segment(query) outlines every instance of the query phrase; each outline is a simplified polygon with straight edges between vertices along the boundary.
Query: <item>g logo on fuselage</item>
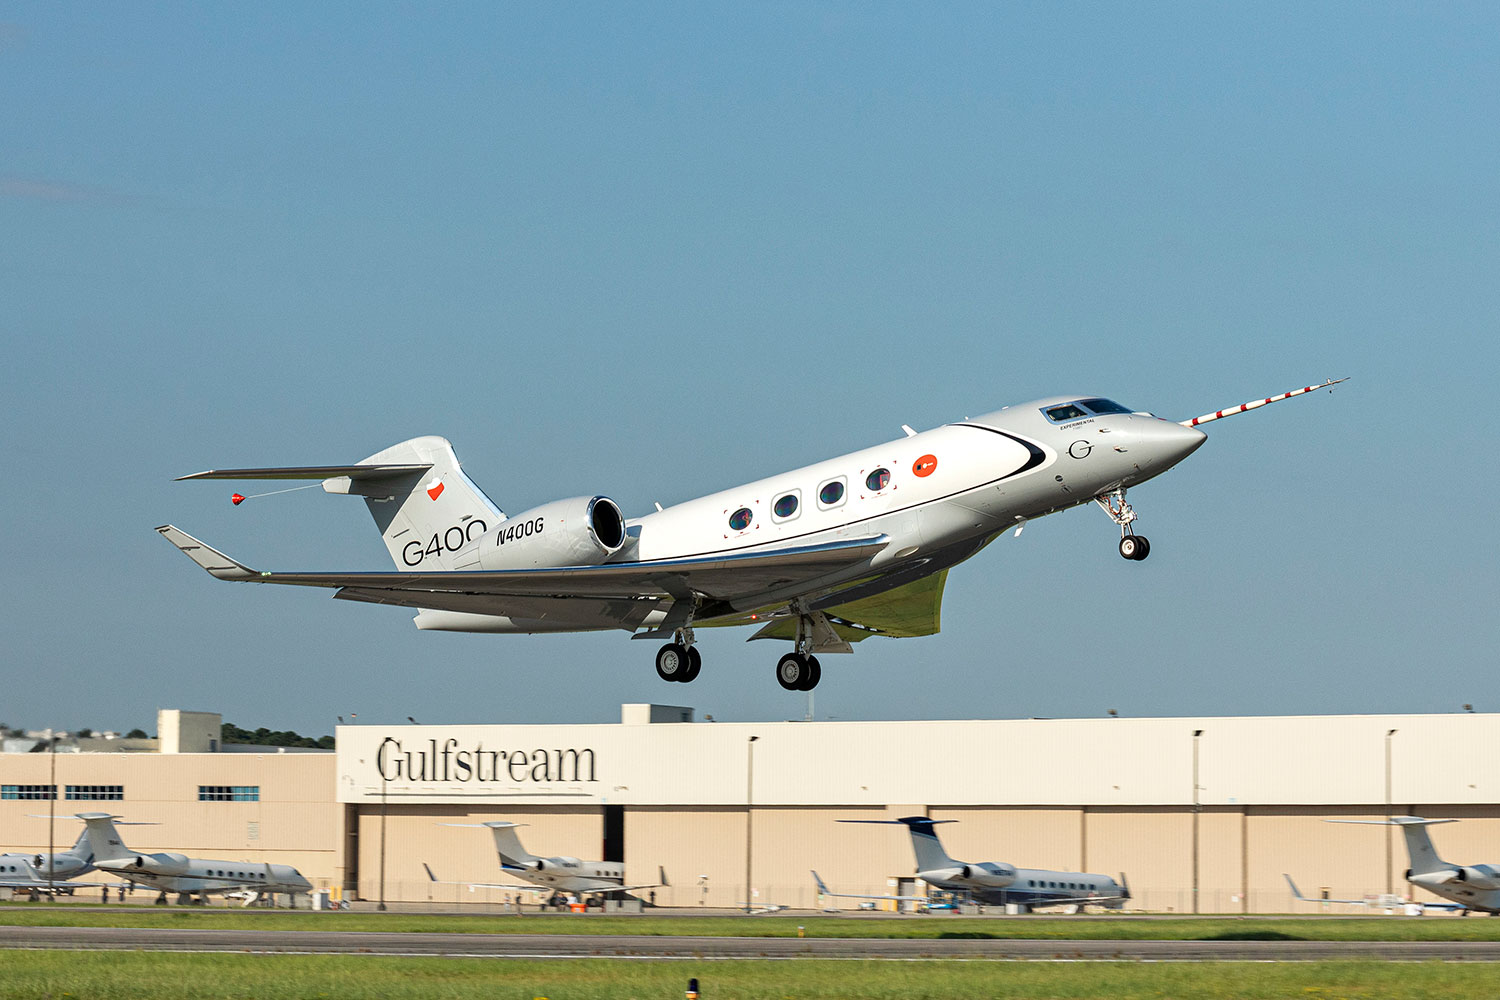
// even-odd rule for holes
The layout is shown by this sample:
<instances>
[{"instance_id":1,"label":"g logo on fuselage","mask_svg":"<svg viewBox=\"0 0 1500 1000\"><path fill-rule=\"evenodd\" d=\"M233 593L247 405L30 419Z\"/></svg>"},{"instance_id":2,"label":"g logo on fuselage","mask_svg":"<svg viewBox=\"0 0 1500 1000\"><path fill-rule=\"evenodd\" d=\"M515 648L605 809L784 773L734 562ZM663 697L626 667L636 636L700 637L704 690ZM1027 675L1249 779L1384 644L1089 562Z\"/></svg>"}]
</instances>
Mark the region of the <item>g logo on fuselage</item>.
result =
<instances>
[{"instance_id":1,"label":"g logo on fuselage","mask_svg":"<svg viewBox=\"0 0 1500 1000\"><path fill-rule=\"evenodd\" d=\"M1092 443L1086 440L1079 440L1071 444L1068 450L1068 454L1075 459L1082 459L1088 457L1092 449Z\"/></svg>"}]
</instances>

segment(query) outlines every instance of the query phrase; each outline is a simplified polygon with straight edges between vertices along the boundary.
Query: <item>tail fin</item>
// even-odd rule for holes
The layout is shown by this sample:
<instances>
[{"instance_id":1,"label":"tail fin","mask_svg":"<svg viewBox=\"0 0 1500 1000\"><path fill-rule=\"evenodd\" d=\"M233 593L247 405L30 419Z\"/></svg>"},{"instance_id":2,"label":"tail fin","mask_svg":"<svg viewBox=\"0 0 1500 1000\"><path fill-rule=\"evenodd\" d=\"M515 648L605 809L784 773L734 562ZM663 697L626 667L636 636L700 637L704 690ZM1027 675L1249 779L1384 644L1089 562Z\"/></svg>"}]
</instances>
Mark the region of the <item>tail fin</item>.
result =
<instances>
[{"instance_id":1,"label":"tail fin","mask_svg":"<svg viewBox=\"0 0 1500 1000\"><path fill-rule=\"evenodd\" d=\"M398 571L428 570L441 571L465 568L456 564L456 554L506 517L463 472L449 441L440 436L422 436L395 444L351 466L252 468L212 470L178 478L185 480L214 479L302 480L321 479L325 492L363 496Z\"/></svg>"},{"instance_id":2,"label":"tail fin","mask_svg":"<svg viewBox=\"0 0 1500 1000\"><path fill-rule=\"evenodd\" d=\"M506 517L463 472L449 440L438 436L422 436L396 444L363 460L360 465L429 465L428 471L370 478L359 476L340 476L324 481L325 492L363 495L398 571L462 569L455 562L455 555Z\"/></svg>"},{"instance_id":3,"label":"tail fin","mask_svg":"<svg viewBox=\"0 0 1500 1000\"><path fill-rule=\"evenodd\" d=\"M119 817L106 813L80 813L76 816L85 822L84 838L86 837L92 861L118 859L129 854L130 850L124 843L113 821Z\"/></svg>"},{"instance_id":4,"label":"tail fin","mask_svg":"<svg viewBox=\"0 0 1500 1000\"><path fill-rule=\"evenodd\" d=\"M1426 830L1428 826L1458 821L1453 819L1431 820L1413 816L1395 816L1387 820L1327 820L1327 822L1361 825L1399 826L1405 837L1409 858L1409 873L1426 874L1457 867L1440 859Z\"/></svg>"},{"instance_id":5,"label":"tail fin","mask_svg":"<svg viewBox=\"0 0 1500 1000\"><path fill-rule=\"evenodd\" d=\"M88 827L84 826L69 853L83 861L91 863L97 857L90 841Z\"/></svg>"},{"instance_id":6,"label":"tail fin","mask_svg":"<svg viewBox=\"0 0 1500 1000\"><path fill-rule=\"evenodd\" d=\"M951 867L960 864L946 854L933 828L936 821L926 817L907 817L897 820L909 828L918 871L931 871Z\"/></svg>"},{"instance_id":7,"label":"tail fin","mask_svg":"<svg viewBox=\"0 0 1500 1000\"><path fill-rule=\"evenodd\" d=\"M1419 817L1393 817L1392 823L1401 827L1408 849L1410 871L1419 874L1432 873L1455 867L1440 859L1431 840L1427 827L1436 823L1453 822L1453 820L1426 820Z\"/></svg>"},{"instance_id":8,"label":"tail fin","mask_svg":"<svg viewBox=\"0 0 1500 1000\"><path fill-rule=\"evenodd\" d=\"M516 829L520 824L504 821L493 821L482 824L492 831L497 852L502 868L529 868L528 862L540 860L521 845Z\"/></svg>"}]
</instances>

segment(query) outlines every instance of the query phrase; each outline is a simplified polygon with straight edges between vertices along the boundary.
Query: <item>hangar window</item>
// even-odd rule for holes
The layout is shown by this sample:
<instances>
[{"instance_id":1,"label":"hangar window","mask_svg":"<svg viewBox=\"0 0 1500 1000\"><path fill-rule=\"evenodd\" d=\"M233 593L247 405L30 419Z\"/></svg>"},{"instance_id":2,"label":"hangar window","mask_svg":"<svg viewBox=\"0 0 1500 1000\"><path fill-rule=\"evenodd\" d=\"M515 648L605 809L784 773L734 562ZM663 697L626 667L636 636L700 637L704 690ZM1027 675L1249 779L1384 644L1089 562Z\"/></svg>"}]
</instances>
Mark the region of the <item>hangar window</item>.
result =
<instances>
[{"instance_id":1,"label":"hangar window","mask_svg":"<svg viewBox=\"0 0 1500 1000\"><path fill-rule=\"evenodd\" d=\"M873 471L867 476L866 483L867 488L872 492L878 492L886 488L890 481L891 475L889 470L882 467Z\"/></svg>"},{"instance_id":2,"label":"hangar window","mask_svg":"<svg viewBox=\"0 0 1500 1000\"><path fill-rule=\"evenodd\" d=\"M259 786L198 786L198 800L209 802L259 802Z\"/></svg>"},{"instance_id":3,"label":"hangar window","mask_svg":"<svg viewBox=\"0 0 1500 1000\"><path fill-rule=\"evenodd\" d=\"M1128 414L1132 412L1120 404L1111 400L1102 398L1093 398L1080 401L1081 405L1096 414Z\"/></svg>"},{"instance_id":4,"label":"hangar window","mask_svg":"<svg viewBox=\"0 0 1500 1000\"><path fill-rule=\"evenodd\" d=\"M748 508L740 508L731 515L728 522L731 529L737 531L742 531L748 529L753 519L753 512Z\"/></svg>"},{"instance_id":5,"label":"hangar window","mask_svg":"<svg viewBox=\"0 0 1500 1000\"><path fill-rule=\"evenodd\" d=\"M845 481L841 478L829 481L821 486L818 496L819 504L825 508L833 507L842 503L845 493Z\"/></svg>"},{"instance_id":6,"label":"hangar window","mask_svg":"<svg viewBox=\"0 0 1500 1000\"><path fill-rule=\"evenodd\" d=\"M122 785L66 785L65 790L65 800L102 800L119 801L124 799Z\"/></svg>"},{"instance_id":7,"label":"hangar window","mask_svg":"<svg viewBox=\"0 0 1500 1000\"><path fill-rule=\"evenodd\" d=\"M27 784L6 784L0 786L0 799L15 800L52 800L56 798L55 785Z\"/></svg>"},{"instance_id":8,"label":"hangar window","mask_svg":"<svg viewBox=\"0 0 1500 1000\"><path fill-rule=\"evenodd\" d=\"M772 507L775 520L786 520L795 516L798 511L800 504L799 496L796 490L778 497Z\"/></svg>"},{"instance_id":9,"label":"hangar window","mask_svg":"<svg viewBox=\"0 0 1500 1000\"><path fill-rule=\"evenodd\" d=\"M1044 409L1044 414L1053 422L1063 422L1088 417L1088 413L1075 404L1069 403Z\"/></svg>"}]
</instances>

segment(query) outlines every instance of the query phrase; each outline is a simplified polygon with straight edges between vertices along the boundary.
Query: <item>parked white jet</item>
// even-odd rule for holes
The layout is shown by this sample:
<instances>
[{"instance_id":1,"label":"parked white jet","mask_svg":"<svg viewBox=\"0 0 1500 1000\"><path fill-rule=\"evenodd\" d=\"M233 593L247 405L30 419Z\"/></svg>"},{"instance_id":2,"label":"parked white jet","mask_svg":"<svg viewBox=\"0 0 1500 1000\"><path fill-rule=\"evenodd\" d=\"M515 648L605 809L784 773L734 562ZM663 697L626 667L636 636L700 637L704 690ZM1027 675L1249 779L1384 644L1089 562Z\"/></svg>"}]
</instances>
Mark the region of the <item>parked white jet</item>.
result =
<instances>
[{"instance_id":1,"label":"parked white jet","mask_svg":"<svg viewBox=\"0 0 1500 1000\"><path fill-rule=\"evenodd\" d=\"M1426 827L1458 821L1451 819L1432 820L1411 816L1399 816L1390 818L1389 824L1400 828L1404 836L1409 857L1409 867L1404 874L1406 881L1458 905L1454 907L1444 904L1422 904L1430 908L1458 908L1466 912L1476 910L1500 916L1500 866L1486 864L1458 865L1440 859ZM1389 825L1383 820L1329 820L1328 822L1368 825ZM1354 902L1340 900L1330 902Z\"/></svg>"},{"instance_id":2,"label":"parked white jet","mask_svg":"<svg viewBox=\"0 0 1500 1000\"><path fill-rule=\"evenodd\" d=\"M522 845L516 830L521 824L505 821L491 821L478 824L447 824L443 825L485 827L491 831L502 871L534 884L526 887L513 883L463 883L475 888L497 888L530 891L570 893L580 897L598 894L623 893L670 885L663 869L659 867L659 882L650 884L626 885L623 862L585 861L568 856L540 857L530 853ZM429 868L429 877L436 881Z\"/></svg>"},{"instance_id":3,"label":"parked white jet","mask_svg":"<svg viewBox=\"0 0 1500 1000\"><path fill-rule=\"evenodd\" d=\"M947 854L933 828L938 822L957 822L917 816L890 820L841 820L837 822L891 825L904 825L909 829L917 866L915 875L936 889L968 895L976 902L995 905L1015 905L1025 912L1038 907L1064 905L1079 907L1090 904L1119 910L1131 896L1128 886L1108 876L1090 873L1025 869L1001 863L985 862L968 863L955 860ZM830 896L867 899L924 900L928 897L864 895L832 892L814 870L813 875L820 893Z\"/></svg>"},{"instance_id":4,"label":"parked white jet","mask_svg":"<svg viewBox=\"0 0 1500 1000\"><path fill-rule=\"evenodd\" d=\"M24 889L70 893L74 888L103 885L97 882L76 882L71 880L94 870L93 853L85 831L80 834L72 849L55 853L0 853L0 888Z\"/></svg>"},{"instance_id":5,"label":"parked white jet","mask_svg":"<svg viewBox=\"0 0 1500 1000\"><path fill-rule=\"evenodd\" d=\"M1061 510L1095 501L1120 529L1120 555L1137 561L1149 555L1150 542L1135 533L1126 491L1165 472L1204 443L1203 423L1336 384L1341 378L1177 423L1094 396L1059 396L1020 405L919 433L904 427L907 437L627 520L615 502L602 495L559 500L508 518L466 477L447 439L421 436L392 446L354 465L210 470L182 479L320 479L326 492L363 496L399 572L351 573L264 572L251 569L168 524L156 529L213 576L223 580L331 588L339 599L417 608L417 628L474 632L565 632L624 629L637 638L669 638L656 654L656 672L667 681L692 681L701 669L695 627L759 624L753 638L791 639L795 648L777 662L776 677L786 690L812 690L822 675L816 653L852 653L850 644L871 636L919 636L937 633L946 572L1010 529Z\"/></svg>"},{"instance_id":6,"label":"parked white jet","mask_svg":"<svg viewBox=\"0 0 1500 1000\"><path fill-rule=\"evenodd\" d=\"M133 883L159 890L163 902L168 891L177 893L179 904L189 903L195 895L201 905L209 894L251 892L260 895L308 893L313 889L310 882L291 866L278 864L194 859L178 853L138 854L126 846L113 821L119 817L106 813L78 813L87 826L85 832L94 855L94 866Z\"/></svg>"}]
</instances>

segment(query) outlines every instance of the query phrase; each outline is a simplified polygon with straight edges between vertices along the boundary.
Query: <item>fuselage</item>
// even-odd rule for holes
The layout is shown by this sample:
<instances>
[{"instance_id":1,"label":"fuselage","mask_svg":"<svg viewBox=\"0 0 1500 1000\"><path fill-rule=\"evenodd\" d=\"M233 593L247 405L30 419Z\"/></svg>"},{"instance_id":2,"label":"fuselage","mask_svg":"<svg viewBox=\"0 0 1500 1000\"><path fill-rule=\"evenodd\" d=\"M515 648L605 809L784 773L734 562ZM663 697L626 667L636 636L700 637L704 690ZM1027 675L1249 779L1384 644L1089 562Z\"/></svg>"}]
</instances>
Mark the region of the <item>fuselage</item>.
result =
<instances>
[{"instance_id":1,"label":"fuselage","mask_svg":"<svg viewBox=\"0 0 1500 1000\"><path fill-rule=\"evenodd\" d=\"M1207 439L1203 432L1093 396L1056 396L1013 406L737 486L626 521L626 544L606 561L610 564L698 557L879 537L889 540L878 553L811 582L803 579L780 588L750 592L699 610L698 624L738 624L751 612L799 598L819 598L858 581L931 563L931 573L969 557L1001 531L1149 480L1188 456ZM418 627L486 631L577 631L578 623L424 611L417 619ZM640 623L644 628L659 625L667 612L657 609Z\"/></svg>"},{"instance_id":2,"label":"fuselage","mask_svg":"<svg viewBox=\"0 0 1500 1000\"><path fill-rule=\"evenodd\" d=\"M621 889L625 882L624 864L616 862L584 861L569 857L536 858L533 862L522 865L507 864L502 866L504 871L534 884L566 893L606 892Z\"/></svg>"},{"instance_id":3,"label":"fuselage","mask_svg":"<svg viewBox=\"0 0 1500 1000\"><path fill-rule=\"evenodd\" d=\"M917 872L919 877L936 889L967 894L977 902L993 905L1018 904L1032 907L1052 905L1089 904L1112 908L1122 908L1127 894L1125 887L1111 877L1098 874L1017 868L1003 864L984 862L957 866L943 870Z\"/></svg>"},{"instance_id":4,"label":"fuselage","mask_svg":"<svg viewBox=\"0 0 1500 1000\"><path fill-rule=\"evenodd\" d=\"M176 864L172 872L155 871L136 863L136 857L126 859L112 859L101 861L98 868L136 884L166 892L212 894L250 890L268 893L306 893L312 890L311 883L293 867L286 865L184 858L185 864ZM170 855L146 855L147 858L174 857Z\"/></svg>"},{"instance_id":5,"label":"fuselage","mask_svg":"<svg viewBox=\"0 0 1500 1000\"><path fill-rule=\"evenodd\" d=\"M70 852L44 853L33 854L7 853L0 856L0 887L8 885L30 885L38 882L45 883L50 879L57 882L69 880L93 870L94 866L88 858Z\"/></svg>"}]
</instances>

